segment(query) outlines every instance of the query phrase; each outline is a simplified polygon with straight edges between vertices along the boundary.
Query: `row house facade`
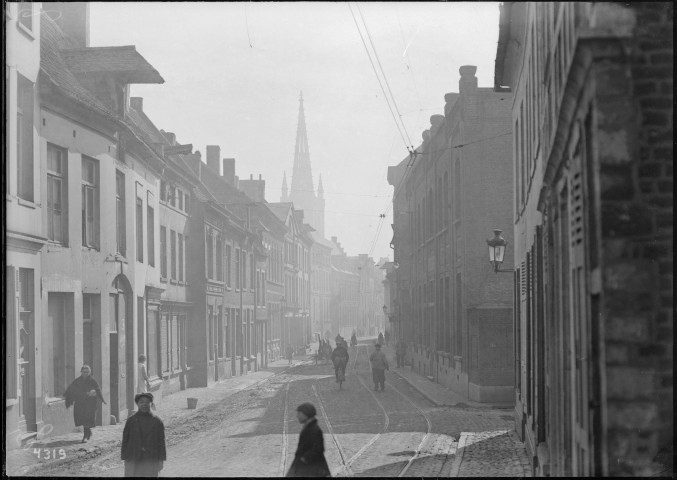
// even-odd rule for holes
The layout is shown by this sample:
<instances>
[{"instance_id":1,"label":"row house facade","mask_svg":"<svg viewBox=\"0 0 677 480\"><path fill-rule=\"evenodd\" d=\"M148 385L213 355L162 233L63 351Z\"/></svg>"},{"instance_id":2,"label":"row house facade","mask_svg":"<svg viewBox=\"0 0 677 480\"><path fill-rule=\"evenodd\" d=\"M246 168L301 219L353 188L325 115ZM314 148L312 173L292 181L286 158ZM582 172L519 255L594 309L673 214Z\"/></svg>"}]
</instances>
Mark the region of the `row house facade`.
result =
<instances>
[{"instance_id":1,"label":"row house facade","mask_svg":"<svg viewBox=\"0 0 677 480\"><path fill-rule=\"evenodd\" d=\"M354 330L358 336L366 336L365 332L360 325L359 307L360 301L360 276L354 271L354 267L349 260L347 255L336 236L331 236L333 247L331 254L331 286L330 309L331 329L325 332L325 337L332 340L339 334L348 339Z\"/></svg>"},{"instance_id":2,"label":"row house facade","mask_svg":"<svg viewBox=\"0 0 677 480\"><path fill-rule=\"evenodd\" d=\"M507 230L506 239L512 245L512 236L509 227L512 217L512 168L509 155L512 143L510 117L511 92L492 88L477 88L476 66L460 66L459 92L445 95L445 114L431 116L431 128L423 133L423 143L411 155L389 171L389 183L394 186L394 237L395 287L398 291L396 302L390 309L403 324L404 340L408 343L414 370L429 377L474 401L503 403L513 401L512 345L512 276L494 272L488 260L488 249L484 241L494 229ZM511 262L509 249L506 261Z\"/></svg>"},{"instance_id":3,"label":"row house facade","mask_svg":"<svg viewBox=\"0 0 677 480\"><path fill-rule=\"evenodd\" d=\"M311 273L310 263L311 259L310 251L313 242L311 237L312 229L309 225L303 223L303 211L295 209L292 203L285 202L267 204L268 208L283 222L286 228L284 239L283 261L284 295L281 300L281 324L272 326L272 338L278 339L283 350L290 344L295 351L304 350L311 341L312 336L310 315L311 293L310 277Z\"/></svg>"},{"instance_id":4,"label":"row house facade","mask_svg":"<svg viewBox=\"0 0 677 480\"><path fill-rule=\"evenodd\" d=\"M41 16L32 14L41 8L40 2L28 3L6 3L4 12L6 52L5 63L6 107L5 156L5 260L6 270L3 276L3 285L6 297L5 346L5 385L6 421L5 434L7 448L19 447L27 432L35 431L43 426L41 410L42 402L41 390L43 357L41 348L35 348L43 343L39 328L42 318L41 286L40 281L42 275L40 251L48 240L43 230L42 166L40 153L38 79L40 71Z\"/></svg>"},{"instance_id":5,"label":"row house facade","mask_svg":"<svg viewBox=\"0 0 677 480\"><path fill-rule=\"evenodd\" d=\"M386 305L384 295L384 287L383 283L384 279L383 272L376 264L373 259L366 254L347 257L354 271L359 277L359 285L358 289L359 297L358 303L357 330L363 332L362 335L369 336L378 336L379 332L385 334L386 329L390 329L387 320L386 312L382 309Z\"/></svg>"},{"instance_id":6,"label":"row house facade","mask_svg":"<svg viewBox=\"0 0 677 480\"><path fill-rule=\"evenodd\" d=\"M16 154L10 149L10 169L16 168L17 181L8 182L8 198L16 194L17 205L28 208L29 214L9 209L8 238L14 237L12 230L28 232L20 225L27 219L39 233L34 239L45 238L39 254L39 269L25 267L11 256L13 242L8 240L8 266L14 269L10 291L19 292L8 305L8 336L15 339L16 356L8 360L8 368L19 374L6 377L7 396L10 400L22 392L18 422L7 429L8 434L35 432L47 425L55 432L71 431L73 421L65 408L63 394L83 364L90 365L108 403L99 409L96 422L105 424L123 419L134 407L133 399L136 376L136 356L142 349L136 338L146 288L161 289L159 273L148 254L157 250L154 240L158 221L146 222L146 208L158 210L157 193L161 160L128 119L128 93L130 83L163 83L162 76L131 47L91 48L88 44L88 24L71 20L86 17L87 4L58 6L43 3L42 8L63 8L58 18L64 30L47 15L39 15L40 4L27 4L34 9L29 25L13 25L11 7L6 19L13 34L17 29L40 53L32 57L19 46L13 50L31 57L40 70L33 83L16 76L16 85L22 93L17 131ZM37 243L17 237L25 254ZM23 159L29 150L34 159L31 169ZM13 404L8 401L8 418L15 418ZM37 212L40 218L29 217Z\"/></svg>"},{"instance_id":7,"label":"row house facade","mask_svg":"<svg viewBox=\"0 0 677 480\"><path fill-rule=\"evenodd\" d=\"M331 329L330 305L331 295L331 255L333 244L321 236L316 232L311 232L313 243L311 247L311 317L312 321L311 328L313 334L317 333L324 337L326 331Z\"/></svg>"},{"instance_id":8,"label":"row house facade","mask_svg":"<svg viewBox=\"0 0 677 480\"><path fill-rule=\"evenodd\" d=\"M672 457L673 431L673 59L673 7L671 3L506 2L501 8L495 77L496 86L508 85L514 92L512 103L514 184L515 352L515 424L540 476L653 476L666 469L655 461L660 454Z\"/></svg>"}]
</instances>

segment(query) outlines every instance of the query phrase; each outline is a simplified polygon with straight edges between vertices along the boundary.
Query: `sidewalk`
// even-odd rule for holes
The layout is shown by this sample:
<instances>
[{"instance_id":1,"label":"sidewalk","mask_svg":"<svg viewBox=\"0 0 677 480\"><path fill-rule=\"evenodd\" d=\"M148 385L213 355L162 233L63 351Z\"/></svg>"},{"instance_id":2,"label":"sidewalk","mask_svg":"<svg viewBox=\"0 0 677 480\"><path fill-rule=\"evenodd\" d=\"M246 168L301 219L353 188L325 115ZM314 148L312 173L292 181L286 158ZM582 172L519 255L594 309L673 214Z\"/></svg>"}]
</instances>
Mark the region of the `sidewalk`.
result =
<instances>
[{"instance_id":1,"label":"sidewalk","mask_svg":"<svg viewBox=\"0 0 677 480\"><path fill-rule=\"evenodd\" d=\"M406 366L401 368L396 367L395 347L391 341L390 345L382 347L388 358L391 366L390 372L399 376L406 381L423 396L435 406L457 406L461 407L466 406L477 408L513 409L513 404L491 404L472 401L460 394L455 392L444 386L430 380L426 377L412 370L410 366Z\"/></svg>"},{"instance_id":2,"label":"sidewalk","mask_svg":"<svg viewBox=\"0 0 677 480\"><path fill-rule=\"evenodd\" d=\"M80 443L83 435L81 430L59 435L48 435L38 439L27 447L6 451L5 472L6 476L25 476L33 469L48 463L53 464L60 461L70 462L83 458L95 458L120 446L124 422L117 425L98 426L92 430L92 438L86 444ZM291 368L287 359L282 359L269 363L267 368L240 376L225 379L203 388L188 388L163 397L162 403L154 413L162 419L167 428L174 423L192 415L202 409L234 394L249 388ZM312 354L294 356L293 366L314 361ZM187 398L198 398L197 409L187 409Z\"/></svg>"}]
</instances>

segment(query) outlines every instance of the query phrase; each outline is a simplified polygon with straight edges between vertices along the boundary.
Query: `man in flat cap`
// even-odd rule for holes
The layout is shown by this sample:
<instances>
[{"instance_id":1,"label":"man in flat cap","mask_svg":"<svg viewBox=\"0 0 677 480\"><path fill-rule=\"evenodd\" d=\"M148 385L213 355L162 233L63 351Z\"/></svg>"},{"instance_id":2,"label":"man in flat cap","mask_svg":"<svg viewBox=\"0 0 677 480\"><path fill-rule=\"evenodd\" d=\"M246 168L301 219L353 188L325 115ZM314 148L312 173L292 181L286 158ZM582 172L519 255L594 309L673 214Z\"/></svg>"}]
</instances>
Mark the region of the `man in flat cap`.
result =
<instances>
[{"instance_id":1,"label":"man in flat cap","mask_svg":"<svg viewBox=\"0 0 677 480\"><path fill-rule=\"evenodd\" d=\"M323 433L319 426L315 417L316 413L315 407L310 403L303 403L297 407L297 417L300 423L304 425L300 433L298 446L293 463L286 475L288 477L331 477L329 468L324 455Z\"/></svg>"},{"instance_id":2,"label":"man in flat cap","mask_svg":"<svg viewBox=\"0 0 677 480\"><path fill-rule=\"evenodd\" d=\"M166 459L166 450L164 425L161 419L151 413L150 409L153 402L153 395L147 391L134 396L138 411L127 419L124 427L121 451L121 458L125 463L125 477L156 477L163 468L163 463Z\"/></svg>"}]
</instances>

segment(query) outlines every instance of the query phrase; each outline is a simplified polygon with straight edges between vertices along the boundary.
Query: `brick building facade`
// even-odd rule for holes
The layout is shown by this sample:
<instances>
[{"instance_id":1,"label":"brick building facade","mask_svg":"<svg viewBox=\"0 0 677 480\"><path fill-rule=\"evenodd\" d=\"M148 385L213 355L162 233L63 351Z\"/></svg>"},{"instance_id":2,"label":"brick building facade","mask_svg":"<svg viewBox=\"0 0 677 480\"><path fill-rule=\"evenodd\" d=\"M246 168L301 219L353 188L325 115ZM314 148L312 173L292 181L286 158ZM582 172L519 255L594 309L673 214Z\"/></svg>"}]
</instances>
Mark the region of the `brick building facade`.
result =
<instances>
[{"instance_id":1,"label":"brick building facade","mask_svg":"<svg viewBox=\"0 0 677 480\"><path fill-rule=\"evenodd\" d=\"M512 235L509 226L512 219L512 169L509 154L512 145L510 118L511 92L478 87L475 66L464 66L460 69L459 92L445 95L445 115L431 116L431 128L423 133L423 142L412 155L390 169L388 181L394 186L394 260L399 266L392 280L398 292L394 304L394 313L403 322L398 328L408 343L414 369L474 401L489 402L511 402L513 389L512 360L512 275L494 273L489 261L485 240L496 227L506 231L506 240L512 245ZM510 264L512 256L508 248L505 261Z\"/></svg>"},{"instance_id":2,"label":"brick building facade","mask_svg":"<svg viewBox=\"0 0 677 480\"><path fill-rule=\"evenodd\" d=\"M506 3L502 6L496 65L496 86L509 85L515 93L512 109L515 183L515 370L516 430L525 441L539 475L654 475L661 469L655 462L660 451L672 451L673 300L672 257L673 232L672 191L672 116L673 94L672 5L667 3Z\"/></svg>"}]
</instances>

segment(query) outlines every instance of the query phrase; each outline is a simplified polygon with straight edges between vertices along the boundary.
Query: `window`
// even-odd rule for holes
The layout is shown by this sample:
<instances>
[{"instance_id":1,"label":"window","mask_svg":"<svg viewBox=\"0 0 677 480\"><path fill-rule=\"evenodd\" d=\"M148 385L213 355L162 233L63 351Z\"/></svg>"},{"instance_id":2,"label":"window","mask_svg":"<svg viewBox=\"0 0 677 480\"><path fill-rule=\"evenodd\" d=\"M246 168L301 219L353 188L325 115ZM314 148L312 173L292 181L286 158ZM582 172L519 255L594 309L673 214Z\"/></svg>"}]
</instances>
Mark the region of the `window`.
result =
<instances>
[{"instance_id":1,"label":"window","mask_svg":"<svg viewBox=\"0 0 677 480\"><path fill-rule=\"evenodd\" d=\"M209 279L213 278L214 257L214 253L213 249L214 247L213 238L213 234L211 228L207 227L206 232L206 248L207 256L206 254L207 270L207 278Z\"/></svg>"},{"instance_id":2,"label":"window","mask_svg":"<svg viewBox=\"0 0 677 480\"><path fill-rule=\"evenodd\" d=\"M241 280L241 276L240 263L241 262L240 255L240 249L236 247L235 252L235 271L236 269L235 278L235 287L236 289L240 289Z\"/></svg>"},{"instance_id":3,"label":"window","mask_svg":"<svg viewBox=\"0 0 677 480\"><path fill-rule=\"evenodd\" d=\"M224 338L223 315L223 308L218 306L217 329L217 340L218 344L217 347L218 351L217 355L219 359L224 357Z\"/></svg>"},{"instance_id":4,"label":"window","mask_svg":"<svg viewBox=\"0 0 677 480\"><path fill-rule=\"evenodd\" d=\"M6 266L6 286L5 290L6 298L6 328L5 332L7 340L5 346L6 384L5 382L6 394L6 398L18 398L18 347L16 339L18 326L17 311L17 293L19 289L19 272L14 266Z\"/></svg>"},{"instance_id":5,"label":"window","mask_svg":"<svg viewBox=\"0 0 677 480\"><path fill-rule=\"evenodd\" d=\"M160 366L161 372L168 372L170 363L170 331L170 318L168 313L162 313L161 316L159 332L160 334Z\"/></svg>"},{"instance_id":6,"label":"window","mask_svg":"<svg viewBox=\"0 0 677 480\"><path fill-rule=\"evenodd\" d=\"M162 226L160 228L160 244L161 266L161 277L167 278L167 250L166 231L166 227Z\"/></svg>"},{"instance_id":7,"label":"window","mask_svg":"<svg viewBox=\"0 0 677 480\"><path fill-rule=\"evenodd\" d=\"M23 369L31 366L25 364L32 361L33 354L30 351L35 349L35 315L34 270L31 269L19 268L19 340L18 363L21 370L20 375L24 374ZM22 397L28 398L29 394L29 386L24 382L20 382L21 392ZM16 369L16 362L14 366Z\"/></svg>"},{"instance_id":8,"label":"window","mask_svg":"<svg viewBox=\"0 0 677 480\"><path fill-rule=\"evenodd\" d=\"M155 266L154 236L154 209L148 203L147 208L147 240L148 260L148 264L153 267Z\"/></svg>"},{"instance_id":9,"label":"window","mask_svg":"<svg viewBox=\"0 0 677 480\"><path fill-rule=\"evenodd\" d=\"M178 281L184 281L184 236L179 233L178 236Z\"/></svg>"},{"instance_id":10,"label":"window","mask_svg":"<svg viewBox=\"0 0 677 480\"><path fill-rule=\"evenodd\" d=\"M184 211L187 213L189 213L189 196L187 193L184 198Z\"/></svg>"},{"instance_id":11,"label":"window","mask_svg":"<svg viewBox=\"0 0 677 480\"><path fill-rule=\"evenodd\" d=\"M216 280L223 281L223 242L221 236L217 234L216 239Z\"/></svg>"},{"instance_id":12,"label":"window","mask_svg":"<svg viewBox=\"0 0 677 480\"><path fill-rule=\"evenodd\" d=\"M99 249L99 213L98 209L99 199L99 180L98 163L96 160L83 156L82 159L82 240L83 246Z\"/></svg>"},{"instance_id":13,"label":"window","mask_svg":"<svg viewBox=\"0 0 677 480\"><path fill-rule=\"evenodd\" d=\"M175 186L171 185L170 184L169 191L169 201L171 206L175 207L176 205L176 198L177 194Z\"/></svg>"},{"instance_id":14,"label":"window","mask_svg":"<svg viewBox=\"0 0 677 480\"><path fill-rule=\"evenodd\" d=\"M254 291L255 285L256 265L254 261L254 257L253 254L249 254L250 275L250 289Z\"/></svg>"},{"instance_id":15,"label":"window","mask_svg":"<svg viewBox=\"0 0 677 480\"><path fill-rule=\"evenodd\" d=\"M179 210L183 210L183 198L184 196L182 191L181 190L177 190L178 198L178 208Z\"/></svg>"},{"instance_id":16,"label":"window","mask_svg":"<svg viewBox=\"0 0 677 480\"><path fill-rule=\"evenodd\" d=\"M136 200L136 247L137 253L136 257L138 262L143 262L143 248L144 244L143 237L143 202L141 198L137 197Z\"/></svg>"},{"instance_id":17,"label":"window","mask_svg":"<svg viewBox=\"0 0 677 480\"><path fill-rule=\"evenodd\" d=\"M66 217L67 209L67 150L48 143L47 146L47 206L48 228L48 236L49 240L65 245L67 244L67 233L68 229Z\"/></svg>"},{"instance_id":18,"label":"window","mask_svg":"<svg viewBox=\"0 0 677 480\"><path fill-rule=\"evenodd\" d=\"M170 229L170 247L171 269L171 279L177 279L177 270L176 265L177 267L176 235L176 232Z\"/></svg>"},{"instance_id":19,"label":"window","mask_svg":"<svg viewBox=\"0 0 677 480\"><path fill-rule=\"evenodd\" d=\"M120 171L116 171L116 252L124 256L126 253L126 237L125 204L125 176Z\"/></svg>"},{"instance_id":20,"label":"window","mask_svg":"<svg viewBox=\"0 0 677 480\"><path fill-rule=\"evenodd\" d=\"M231 288L231 247L230 245L226 245L226 250L225 267L226 265L225 277L226 285Z\"/></svg>"},{"instance_id":21,"label":"window","mask_svg":"<svg viewBox=\"0 0 677 480\"><path fill-rule=\"evenodd\" d=\"M18 23L30 31L33 31L33 12L32 10L33 6L33 2L27 2L23 1L19 3Z\"/></svg>"},{"instance_id":22,"label":"window","mask_svg":"<svg viewBox=\"0 0 677 480\"><path fill-rule=\"evenodd\" d=\"M164 202L168 201L167 200L167 185L165 181L161 179L160 186L160 200Z\"/></svg>"},{"instance_id":23,"label":"window","mask_svg":"<svg viewBox=\"0 0 677 480\"><path fill-rule=\"evenodd\" d=\"M34 152L33 148L34 132L34 84L24 77L18 74L17 95L17 135L18 197L25 200L32 202L34 201L34 160L33 156Z\"/></svg>"}]
</instances>

